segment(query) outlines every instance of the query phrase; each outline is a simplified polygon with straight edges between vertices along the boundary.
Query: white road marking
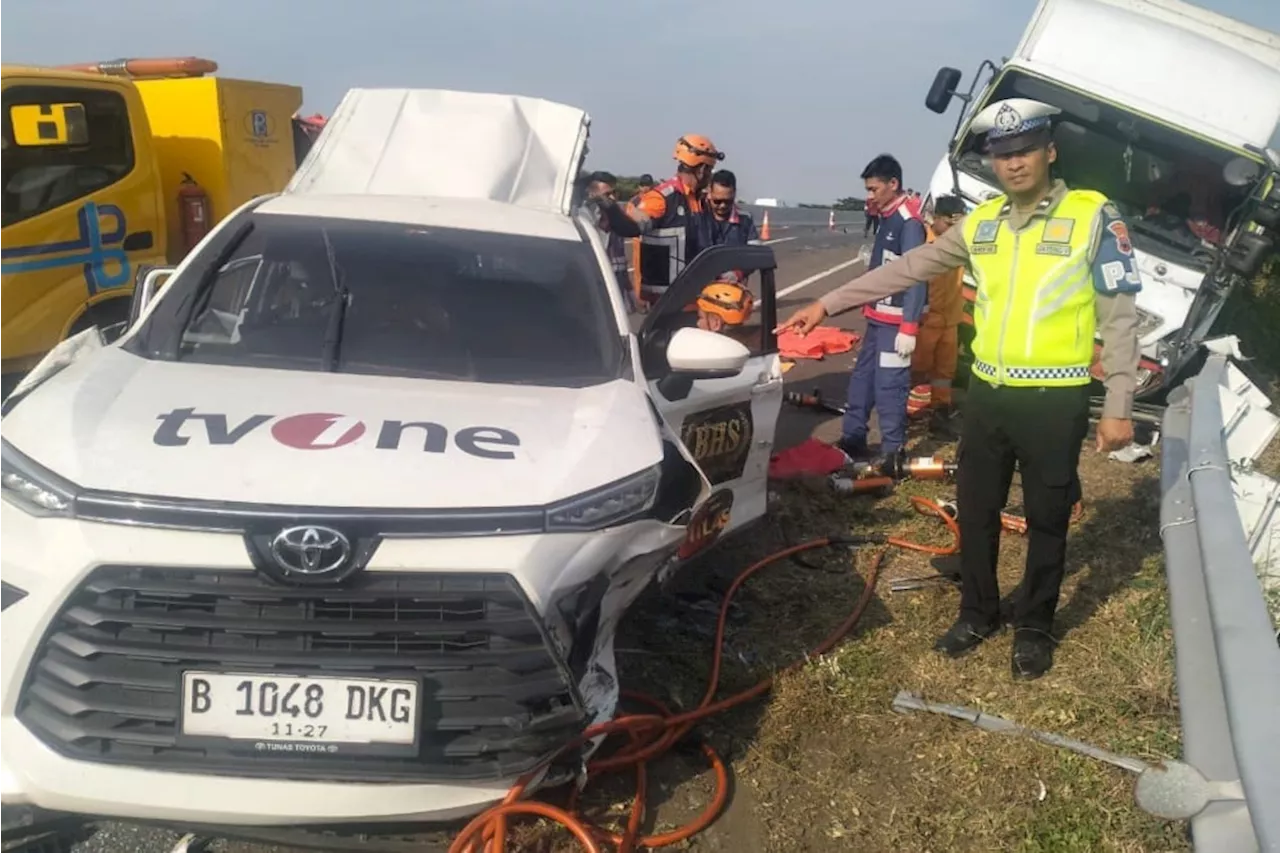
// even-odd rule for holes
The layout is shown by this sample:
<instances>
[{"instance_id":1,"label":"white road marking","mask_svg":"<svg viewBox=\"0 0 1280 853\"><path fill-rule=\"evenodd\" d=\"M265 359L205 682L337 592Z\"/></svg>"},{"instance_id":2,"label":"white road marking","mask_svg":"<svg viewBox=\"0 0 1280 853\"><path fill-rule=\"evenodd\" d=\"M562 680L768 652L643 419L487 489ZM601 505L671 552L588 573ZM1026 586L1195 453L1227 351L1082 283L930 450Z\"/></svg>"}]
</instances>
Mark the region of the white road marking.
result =
<instances>
[{"instance_id":1,"label":"white road marking","mask_svg":"<svg viewBox=\"0 0 1280 853\"><path fill-rule=\"evenodd\" d=\"M780 290L776 294L777 298L781 298L799 290L851 266L862 262L862 258L855 257L809 277Z\"/></svg>"},{"instance_id":2,"label":"white road marking","mask_svg":"<svg viewBox=\"0 0 1280 853\"><path fill-rule=\"evenodd\" d=\"M785 237L777 238L765 241L762 241L762 245L770 245L799 239L795 236L789 236Z\"/></svg>"}]
</instances>

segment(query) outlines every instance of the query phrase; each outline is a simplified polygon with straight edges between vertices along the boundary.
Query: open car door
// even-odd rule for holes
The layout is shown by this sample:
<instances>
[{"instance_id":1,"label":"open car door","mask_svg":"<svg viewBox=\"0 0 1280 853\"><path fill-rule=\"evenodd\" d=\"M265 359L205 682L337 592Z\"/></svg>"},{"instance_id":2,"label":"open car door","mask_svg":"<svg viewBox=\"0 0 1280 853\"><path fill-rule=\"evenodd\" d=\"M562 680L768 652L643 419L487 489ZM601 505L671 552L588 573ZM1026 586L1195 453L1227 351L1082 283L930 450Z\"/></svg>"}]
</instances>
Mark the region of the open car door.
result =
<instances>
[{"instance_id":1,"label":"open car door","mask_svg":"<svg viewBox=\"0 0 1280 853\"><path fill-rule=\"evenodd\" d=\"M643 369L655 404L710 482L712 494L694 517L682 556L691 557L722 536L764 516L767 507L767 472L783 397L783 377L774 329L776 325L775 260L773 250L764 246L720 246L703 251L693 260L646 316L639 333ZM666 357L668 343L677 330L696 325L697 315L691 308L703 288L723 274L735 270L747 273L756 307L746 324L724 332L744 345L750 354L745 367L734 376L696 377L672 371Z\"/></svg>"}]
</instances>

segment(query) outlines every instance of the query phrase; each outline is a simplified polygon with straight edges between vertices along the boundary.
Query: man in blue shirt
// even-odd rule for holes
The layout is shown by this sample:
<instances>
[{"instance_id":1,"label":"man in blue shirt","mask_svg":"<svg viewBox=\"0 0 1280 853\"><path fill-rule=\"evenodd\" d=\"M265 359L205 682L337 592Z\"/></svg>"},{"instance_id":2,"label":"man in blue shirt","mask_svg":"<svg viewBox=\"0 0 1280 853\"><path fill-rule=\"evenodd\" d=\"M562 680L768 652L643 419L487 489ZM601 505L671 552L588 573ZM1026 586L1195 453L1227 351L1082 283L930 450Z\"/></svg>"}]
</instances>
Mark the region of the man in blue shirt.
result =
<instances>
[{"instance_id":1,"label":"man in blue shirt","mask_svg":"<svg viewBox=\"0 0 1280 853\"><path fill-rule=\"evenodd\" d=\"M843 420L840 447L851 456L866 456L868 425L872 410L877 411L881 436L880 454L894 454L906 444L907 405L910 388L910 368L920 321L927 303L927 282L918 282L906 291L894 294L862 308L868 324L849 382L847 410ZM902 167L894 157L884 154L873 159L862 172L868 204L876 209L880 220L867 270L890 263L905 253L927 242L925 227L902 188Z\"/></svg>"}]
</instances>

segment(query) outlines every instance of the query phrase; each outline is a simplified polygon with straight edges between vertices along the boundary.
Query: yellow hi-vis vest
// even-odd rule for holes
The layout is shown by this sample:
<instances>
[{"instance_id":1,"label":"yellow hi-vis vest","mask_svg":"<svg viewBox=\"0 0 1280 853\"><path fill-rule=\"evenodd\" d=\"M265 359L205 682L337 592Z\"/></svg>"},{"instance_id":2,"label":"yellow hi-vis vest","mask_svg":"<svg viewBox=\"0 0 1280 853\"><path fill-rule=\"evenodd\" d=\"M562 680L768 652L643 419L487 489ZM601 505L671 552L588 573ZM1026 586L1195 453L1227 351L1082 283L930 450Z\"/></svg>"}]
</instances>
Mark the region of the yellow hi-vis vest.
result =
<instances>
[{"instance_id":1,"label":"yellow hi-vis vest","mask_svg":"<svg viewBox=\"0 0 1280 853\"><path fill-rule=\"evenodd\" d=\"M1055 207L1038 214L1018 233L1006 221L1008 198L1001 196L983 203L965 218L963 232L977 289L974 309L973 374L993 385L1022 386L1076 386L1089 384L1096 322L1090 251L1095 224L1107 197L1089 190L1069 190Z\"/></svg>"}]
</instances>

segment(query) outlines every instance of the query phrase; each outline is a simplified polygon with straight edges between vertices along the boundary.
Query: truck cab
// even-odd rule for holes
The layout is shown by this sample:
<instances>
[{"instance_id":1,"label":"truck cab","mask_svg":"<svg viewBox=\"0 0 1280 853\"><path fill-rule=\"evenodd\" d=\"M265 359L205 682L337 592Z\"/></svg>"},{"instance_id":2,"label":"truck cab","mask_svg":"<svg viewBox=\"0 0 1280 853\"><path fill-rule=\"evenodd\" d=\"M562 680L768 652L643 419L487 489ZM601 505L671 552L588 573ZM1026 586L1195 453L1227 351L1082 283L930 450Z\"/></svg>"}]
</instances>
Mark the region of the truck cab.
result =
<instances>
[{"instance_id":1,"label":"truck cab","mask_svg":"<svg viewBox=\"0 0 1280 853\"><path fill-rule=\"evenodd\" d=\"M3 395L59 341L90 327L123 328L138 273L149 268L178 262L215 223L249 198L281 189L297 168L293 119L303 99L299 87L210 76L217 63L196 58L129 60L57 68L4 66L1 72L4 166L2 288Z\"/></svg>"},{"instance_id":2,"label":"truck cab","mask_svg":"<svg viewBox=\"0 0 1280 853\"><path fill-rule=\"evenodd\" d=\"M941 114L955 98L965 103L946 154L932 176L926 210L939 194L959 194L969 209L1000 192L978 136L969 130L973 117L989 103L1011 97L1031 98L1060 108L1054 127L1058 175L1071 187L1099 190L1111 199L1125 216L1144 285L1138 299L1142 351L1139 397L1154 395L1174 379L1170 357L1177 338L1197 328L1206 331L1226 298L1196 299L1232 229L1232 213L1249 198L1266 171L1265 147L1271 142L1280 118L1280 36L1176 0L1041 0L1013 56L1000 65L985 60L963 93L959 89L963 74L955 68L940 69L925 104Z\"/></svg>"},{"instance_id":3,"label":"truck cab","mask_svg":"<svg viewBox=\"0 0 1280 853\"><path fill-rule=\"evenodd\" d=\"M62 339L92 325L103 326L126 319L135 272L141 266L164 263L166 234L162 192L152 134L140 94L129 79L66 70L6 66L2 73L3 188L2 347L6 393L12 377L20 376Z\"/></svg>"}]
</instances>

